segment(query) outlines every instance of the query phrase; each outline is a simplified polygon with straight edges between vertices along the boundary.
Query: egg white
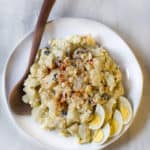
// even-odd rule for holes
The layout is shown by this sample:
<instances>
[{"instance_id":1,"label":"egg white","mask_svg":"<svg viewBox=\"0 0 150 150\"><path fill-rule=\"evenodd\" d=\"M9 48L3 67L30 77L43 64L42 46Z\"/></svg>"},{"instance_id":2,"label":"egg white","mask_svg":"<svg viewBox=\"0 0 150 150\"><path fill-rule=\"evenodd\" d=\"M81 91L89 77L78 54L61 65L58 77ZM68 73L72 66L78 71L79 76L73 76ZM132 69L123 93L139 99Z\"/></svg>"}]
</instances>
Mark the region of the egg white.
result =
<instances>
[{"instance_id":1,"label":"egg white","mask_svg":"<svg viewBox=\"0 0 150 150\"><path fill-rule=\"evenodd\" d=\"M128 124L132 117L132 109L131 105L128 100L128 99L122 96L119 98L119 108L123 118L123 122L124 124ZM127 109L128 113L129 113L127 118L126 119L124 115L128 115L127 114L123 114L126 112L123 113L121 109L122 106L126 108L124 109Z\"/></svg>"},{"instance_id":2,"label":"egg white","mask_svg":"<svg viewBox=\"0 0 150 150\"><path fill-rule=\"evenodd\" d=\"M101 144L105 143L108 139L110 135L110 130L111 132L110 127L109 123L108 123L101 129L97 129L100 130L101 130L102 134L103 132L103 137L101 141L95 141L95 139L93 139L94 144Z\"/></svg>"},{"instance_id":3,"label":"egg white","mask_svg":"<svg viewBox=\"0 0 150 150\"><path fill-rule=\"evenodd\" d=\"M95 113L94 115L98 115L98 116L100 120L101 121L94 124L93 123L92 121L94 121L93 119L89 124L89 128L95 130L101 128L104 122L105 118L105 112L103 107L101 106L103 105L97 104L96 108Z\"/></svg>"},{"instance_id":4,"label":"egg white","mask_svg":"<svg viewBox=\"0 0 150 150\"><path fill-rule=\"evenodd\" d=\"M110 119L111 119L113 112L113 108L116 104L116 99L112 98L104 105L104 108L106 113L105 118L106 122Z\"/></svg>"},{"instance_id":5,"label":"egg white","mask_svg":"<svg viewBox=\"0 0 150 150\"><path fill-rule=\"evenodd\" d=\"M111 132L110 137L112 137L120 134L121 131L123 127L123 121L122 116L119 110L116 109L113 115L113 117L110 124L111 128ZM113 122L117 123L117 128L114 133L112 132L113 128Z\"/></svg>"}]
</instances>

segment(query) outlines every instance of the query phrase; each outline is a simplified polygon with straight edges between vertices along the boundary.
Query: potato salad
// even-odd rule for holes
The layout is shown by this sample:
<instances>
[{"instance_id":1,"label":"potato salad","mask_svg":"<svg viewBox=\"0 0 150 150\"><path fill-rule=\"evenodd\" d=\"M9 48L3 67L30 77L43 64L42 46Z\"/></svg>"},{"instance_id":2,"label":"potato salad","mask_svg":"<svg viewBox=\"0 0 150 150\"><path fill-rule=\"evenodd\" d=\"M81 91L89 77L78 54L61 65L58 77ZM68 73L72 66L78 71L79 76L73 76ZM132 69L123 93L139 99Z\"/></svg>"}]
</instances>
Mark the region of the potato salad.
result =
<instances>
[{"instance_id":1,"label":"potato salad","mask_svg":"<svg viewBox=\"0 0 150 150\"><path fill-rule=\"evenodd\" d=\"M38 51L34 64L30 67L30 73L24 83L24 89L25 94L22 99L24 103L30 104L32 108L32 115L42 128L49 130L56 130L65 136L74 136L80 144L91 142L97 144L102 144L110 138L119 134L122 130L124 125L128 124L132 117L132 108L130 102L125 96L124 87L122 81L122 75L119 67L105 48L98 44L91 35L75 35L65 39L53 39L49 41L48 46Z\"/></svg>"}]
</instances>

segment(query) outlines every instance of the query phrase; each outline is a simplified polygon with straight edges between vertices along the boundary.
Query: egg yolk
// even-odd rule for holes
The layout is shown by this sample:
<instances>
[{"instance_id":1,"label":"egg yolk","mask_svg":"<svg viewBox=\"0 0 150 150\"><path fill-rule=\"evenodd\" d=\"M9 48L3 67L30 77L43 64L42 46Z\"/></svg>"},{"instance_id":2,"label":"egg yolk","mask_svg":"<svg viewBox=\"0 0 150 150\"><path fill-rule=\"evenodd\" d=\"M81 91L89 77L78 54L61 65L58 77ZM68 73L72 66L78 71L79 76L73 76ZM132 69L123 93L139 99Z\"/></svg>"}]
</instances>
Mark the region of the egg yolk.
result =
<instances>
[{"instance_id":1,"label":"egg yolk","mask_svg":"<svg viewBox=\"0 0 150 150\"><path fill-rule=\"evenodd\" d=\"M100 129L98 129L94 134L93 138L93 142L98 142L102 141L104 135L102 130Z\"/></svg>"},{"instance_id":2,"label":"egg yolk","mask_svg":"<svg viewBox=\"0 0 150 150\"><path fill-rule=\"evenodd\" d=\"M117 120L113 119L111 123L111 135L113 135L117 132L118 128L118 124Z\"/></svg>"},{"instance_id":3,"label":"egg yolk","mask_svg":"<svg viewBox=\"0 0 150 150\"><path fill-rule=\"evenodd\" d=\"M129 111L125 106L121 106L120 109L120 111L122 115L123 121L126 121L128 119L129 115Z\"/></svg>"},{"instance_id":4,"label":"egg yolk","mask_svg":"<svg viewBox=\"0 0 150 150\"><path fill-rule=\"evenodd\" d=\"M92 120L89 124L91 126L93 126L99 124L101 120L99 115L97 114L95 114Z\"/></svg>"}]
</instances>

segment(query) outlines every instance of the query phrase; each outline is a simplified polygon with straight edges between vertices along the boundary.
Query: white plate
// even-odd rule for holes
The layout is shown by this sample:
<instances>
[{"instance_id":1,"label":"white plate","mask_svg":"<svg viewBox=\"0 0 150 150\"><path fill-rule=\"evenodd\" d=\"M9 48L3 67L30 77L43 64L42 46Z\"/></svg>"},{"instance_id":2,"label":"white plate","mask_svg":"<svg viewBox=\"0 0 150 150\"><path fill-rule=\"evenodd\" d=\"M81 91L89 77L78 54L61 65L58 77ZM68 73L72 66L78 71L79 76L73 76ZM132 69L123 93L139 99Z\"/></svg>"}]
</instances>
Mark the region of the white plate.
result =
<instances>
[{"instance_id":1,"label":"white plate","mask_svg":"<svg viewBox=\"0 0 150 150\"><path fill-rule=\"evenodd\" d=\"M41 47L47 45L48 40L52 38L63 38L71 35L78 34L92 34L93 37L109 51L112 57L116 60L120 67L123 73L124 83L126 90L126 95L131 101L133 108L133 119L135 116L137 111L140 104L142 94L143 84L143 78L141 69L137 60L131 50L125 42L115 33L111 29L100 23L93 21L85 19L62 18L47 24L42 40ZM10 90L17 82L20 79L24 72L28 61L29 52L31 47L31 43L33 34L31 33L18 44L18 45L14 50L10 56L7 63L4 73L4 89L6 109L7 109L12 120L18 130L29 139L33 141L41 144L45 147L49 149L58 149L65 150L69 149L74 150L80 149L85 150L89 149L92 150L101 149L105 147L116 140L128 129L131 124L133 120L128 125L124 127L123 131L120 135L113 138L108 141L104 144L98 147L92 144L87 144L81 145L77 144L75 139L70 137L66 138L60 135L55 131L50 132L42 130L37 123L35 123L33 119L29 116L18 116L13 113L10 109L8 103L8 94Z\"/></svg>"}]
</instances>

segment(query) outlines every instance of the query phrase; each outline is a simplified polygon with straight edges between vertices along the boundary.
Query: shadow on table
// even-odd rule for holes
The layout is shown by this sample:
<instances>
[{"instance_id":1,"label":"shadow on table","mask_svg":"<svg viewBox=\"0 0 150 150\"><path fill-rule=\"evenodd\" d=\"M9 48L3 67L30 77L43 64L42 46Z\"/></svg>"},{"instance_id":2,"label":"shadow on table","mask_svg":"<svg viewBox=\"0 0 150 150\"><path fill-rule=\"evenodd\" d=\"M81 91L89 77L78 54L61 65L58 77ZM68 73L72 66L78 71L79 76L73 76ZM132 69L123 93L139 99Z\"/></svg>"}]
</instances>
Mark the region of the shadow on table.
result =
<instances>
[{"instance_id":1,"label":"shadow on table","mask_svg":"<svg viewBox=\"0 0 150 150\"><path fill-rule=\"evenodd\" d=\"M149 92L150 86L150 69L149 71L147 67L146 69L146 63L145 65L143 60L142 62L142 58L140 54L141 52L142 54L142 49L139 51L136 47L138 46L134 46L133 43L130 42L126 40L126 41L133 51L137 58L141 66L143 71L144 79L143 95L141 104L137 114L134 121L132 125L126 133L117 141L106 148L104 150L118 150L124 145L130 142L132 142L132 139L136 138L142 131L143 130L146 123L149 117L150 111L149 107L150 105L150 90Z\"/></svg>"}]
</instances>

